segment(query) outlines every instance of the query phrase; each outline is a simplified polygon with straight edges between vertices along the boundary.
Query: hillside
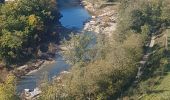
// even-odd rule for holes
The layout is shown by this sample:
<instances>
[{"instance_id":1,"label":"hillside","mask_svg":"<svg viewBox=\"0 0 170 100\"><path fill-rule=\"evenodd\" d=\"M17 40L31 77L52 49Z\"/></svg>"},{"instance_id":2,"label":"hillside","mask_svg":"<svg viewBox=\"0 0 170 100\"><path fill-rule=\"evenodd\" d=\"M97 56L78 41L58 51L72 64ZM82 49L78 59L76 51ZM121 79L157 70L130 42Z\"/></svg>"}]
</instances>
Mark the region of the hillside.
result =
<instances>
[{"instance_id":1,"label":"hillside","mask_svg":"<svg viewBox=\"0 0 170 100\"><path fill-rule=\"evenodd\" d=\"M73 0L67 1L67 0L63 2L66 3L67 10L61 7L62 14L67 16L72 13L74 13L69 11L79 11L78 15L83 16L84 15L83 11L87 10L92 17L88 20L83 21L84 28L78 31L66 32L69 36L60 41L60 47L65 48L56 53L61 56L61 60L69 65L70 69L59 73L58 75L49 80L49 76L44 76L42 80L33 91L26 89L21 95L21 99L31 99L46 100L169 100L170 98L170 67L170 28L170 1L168 0L92 0L85 0L79 1ZM8 28L4 26L1 33L4 38L0 38L0 54L2 53L2 61L6 54L1 52L5 52L3 48L5 44L11 48L8 53L11 49L14 53L18 53L16 48L23 44L18 41L18 37L13 36L10 30L3 30ZM9 100L14 100L18 97L15 92L15 77L10 74L7 78L7 80L0 84L2 88L0 88L0 100L6 98ZM37 17L31 13L28 15L28 21L35 31L41 39L51 39L42 33L41 34L37 33L39 23ZM76 29L74 25L76 20L72 17L63 22L73 22L73 28ZM3 8L7 6L2 6L2 14L4 13L10 18L7 12ZM37 90L39 94L32 95ZM46 41L40 41L31 44L42 42L46 43ZM66 28L70 27L69 24L64 27ZM8 20L1 20L5 23ZM62 66L61 61L58 66ZM34 24L38 26L33 28ZM14 45L15 43L20 44L20 45ZM49 22L53 22L52 18ZM6 42L7 39L11 42ZM6 35L10 37L5 38ZM38 15L39 15L39 11L37 11ZM49 14L47 11L45 14ZM48 26L49 24L43 24ZM27 35L29 38L30 34ZM10 27L10 22L8 27ZM47 4L52 5L46 2ZM12 39L12 42L9 40Z\"/></svg>"},{"instance_id":2,"label":"hillside","mask_svg":"<svg viewBox=\"0 0 170 100\"><path fill-rule=\"evenodd\" d=\"M157 84L153 87L151 91L152 91L151 93L143 95L141 98L141 100L168 100L170 97L170 80L169 82L170 77L169 66L170 68L169 64L169 60L168 63L168 64L165 69L164 76L163 75L159 81L158 79L158 84ZM170 38L170 32L169 34L170 30L168 28L166 32L165 30L165 36L166 36L166 34L168 39ZM168 41L167 39L168 44L168 52L169 50L169 39ZM169 59L169 52L168 54L168 61ZM166 39L161 39L165 41L167 40ZM165 37L161 37L161 38L165 38Z\"/></svg>"}]
</instances>

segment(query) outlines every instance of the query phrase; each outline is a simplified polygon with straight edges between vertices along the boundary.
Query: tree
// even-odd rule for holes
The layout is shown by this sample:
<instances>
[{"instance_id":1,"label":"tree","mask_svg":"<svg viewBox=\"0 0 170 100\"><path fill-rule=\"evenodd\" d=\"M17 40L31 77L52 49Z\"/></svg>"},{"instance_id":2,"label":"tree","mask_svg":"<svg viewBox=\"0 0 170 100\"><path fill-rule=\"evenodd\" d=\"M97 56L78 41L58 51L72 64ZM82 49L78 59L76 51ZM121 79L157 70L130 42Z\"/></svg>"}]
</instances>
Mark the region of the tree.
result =
<instances>
[{"instance_id":1,"label":"tree","mask_svg":"<svg viewBox=\"0 0 170 100\"><path fill-rule=\"evenodd\" d=\"M57 12L56 1L54 0L26 0L15 0L17 1L5 3L1 6L0 15L0 56L3 61L5 61L5 63L9 65L11 64L23 62L23 59L31 59L28 57L33 57L37 50L40 44L41 43L47 41L48 37L52 36L49 32L49 29L55 25L57 21L55 21L58 17L59 16Z\"/></svg>"},{"instance_id":2,"label":"tree","mask_svg":"<svg viewBox=\"0 0 170 100\"><path fill-rule=\"evenodd\" d=\"M70 40L64 41L63 47L66 49L63 53L65 60L71 64L72 66L69 74L66 74L64 78L62 77L60 83L49 88L57 90L54 93L50 92L54 97L54 95L62 99L77 100L111 100L116 99L128 88L129 84L133 84L133 80L135 79L138 68L139 62L144 54L143 49L145 42L149 37L153 33L160 33L165 21L170 19L167 17L162 17L163 14L168 15L168 10L165 14L161 9L168 6L162 6L167 0L121 0L121 2L118 25L119 25L117 32L118 36L116 34L110 41L103 35L97 35L96 40L94 45L90 46L92 41L94 37L91 36L89 37L84 34L79 34L71 36ZM145 74L151 74L154 69L159 64L160 58L164 56L164 49L162 49L155 55L151 54L151 62L153 66L143 68ZM166 59L165 61L161 61L163 65L163 63L167 63ZM58 82L54 81L53 84ZM42 93L45 94L46 92ZM167 24L166 23L165 28Z\"/></svg>"},{"instance_id":3,"label":"tree","mask_svg":"<svg viewBox=\"0 0 170 100\"><path fill-rule=\"evenodd\" d=\"M77 63L86 62L92 59L93 59L93 55L88 54L92 51L93 48L92 47L93 45L92 44L94 40L93 38L95 37L91 34L87 33L82 33L84 34L77 35L73 35L73 33L70 37L72 38L68 41L67 40L63 41L63 46L68 50L66 50L62 52L64 56L68 62L69 64L73 65Z\"/></svg>"},{"instance_id":4,"label":"tree","mask_svg":"<svg viewBox=\"0 0 170 100\"><path fill-rule=\"evenodd\" d=\"M50 90L49 91L55 90L56 91L50 95L56 96L56 94L58 98L76 100L87 100L85 99L100 100L105 99L109 100L114 98L117 96L116 94L121 92L124 87L125 86L126 86L135 75L136 68L136 62L139 60L134 60L135 58L140 52L135 51L135 50L139 50L142 48L136 43L135 42L132 46L128 47L134 49L133 54L128 51L120 42L111 42L100 39L103 37L95 38L98 39L93 46L88 46L91 45L93 39L89 38L86 34L82 34L78 35L73 35L71 39L69 41L65 41L63 45L67 48L64 52L63 54L66 60L72 64L72 69L71 67L70 73L63 78L61 75L62 79L61 83L56 83L58 82L54 81L53 84L57 84L49 88ZM90 60L82 59L86 57L86 56L91 59ZM129 41L134 38L136 38L137 34L136 36L132 36ZM93 52L93 54L89 53L87 52ZM42 93L45 94L49 92L47 92ZM101 56L101 55L105 55L106 56Z\"/></svg>"}]
</instances>

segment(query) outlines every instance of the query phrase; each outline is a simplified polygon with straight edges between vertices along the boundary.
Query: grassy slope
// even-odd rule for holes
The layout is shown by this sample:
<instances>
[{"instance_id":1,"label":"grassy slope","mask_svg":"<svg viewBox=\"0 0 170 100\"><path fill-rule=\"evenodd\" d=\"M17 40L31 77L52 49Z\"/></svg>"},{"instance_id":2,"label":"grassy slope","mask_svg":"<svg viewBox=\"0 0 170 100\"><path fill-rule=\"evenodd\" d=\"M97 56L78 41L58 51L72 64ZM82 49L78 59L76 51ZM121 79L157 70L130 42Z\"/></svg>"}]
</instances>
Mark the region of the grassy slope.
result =
<instances>
[{"instance_id":1,"label":"grassy slope","mask_svg":"<svg viewBox=\"0 0 170 100\"><path fill-rule=\"evenodd\" d=\"M154 93L148 94L143 97L142 100L170 100L170 72L167 72L169 73L165 76L164 77L162 81L161 81L159 85L155 86L153 92L154 90Z\"/></svg>"},{"instance_id":2,"label":"grassy slope","mask_svg":"<svg viewBox=\"0 0 170 100\"><path fill-rule=\"evenodd\" d=\"M153 87L155 88L153 90L154 92L150 94L146 94L141 100L170 100L170 72L167 72L167 75L164 76L160 83L161 84L159 84ZM168 47L170 51L170 28L168 31L167 29L168 43ZM170 69L170 65L169 64L168 69Z\"/></svg>"}]
</instances>

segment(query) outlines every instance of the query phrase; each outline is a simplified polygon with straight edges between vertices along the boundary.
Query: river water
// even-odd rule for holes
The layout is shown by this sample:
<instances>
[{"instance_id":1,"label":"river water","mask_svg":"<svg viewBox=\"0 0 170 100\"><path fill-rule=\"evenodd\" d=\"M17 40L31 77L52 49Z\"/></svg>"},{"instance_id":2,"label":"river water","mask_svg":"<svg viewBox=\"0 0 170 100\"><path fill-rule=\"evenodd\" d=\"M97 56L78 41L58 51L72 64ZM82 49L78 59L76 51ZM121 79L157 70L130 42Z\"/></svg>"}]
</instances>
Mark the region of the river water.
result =
<instances>
[{"instance_id":1,"label":"river water","mask_svg":"<svg viewBox=\"0 0 170 100\"><path fill-rule=\"evenodd\" d=\"M60 20L61 24L66 28L71 29L75 29L73 30L79 31L83 28L84 24L90 17L89 13L82 7L79 0L58 0L58 4L59 10L63 17ZM17 85L17 92L21 92L25 89L33 89L39 85L39 81L41 80L44 75L47 75L49 79L53 79L51 78L57 75L61 72L69 69L69 66L64 60L60 54L56 54L56 62L47 66L42 67L41 69L35 72L30 74L31 75L24 76L23 79L20 80Z\"/></svg>"}]
</instances>

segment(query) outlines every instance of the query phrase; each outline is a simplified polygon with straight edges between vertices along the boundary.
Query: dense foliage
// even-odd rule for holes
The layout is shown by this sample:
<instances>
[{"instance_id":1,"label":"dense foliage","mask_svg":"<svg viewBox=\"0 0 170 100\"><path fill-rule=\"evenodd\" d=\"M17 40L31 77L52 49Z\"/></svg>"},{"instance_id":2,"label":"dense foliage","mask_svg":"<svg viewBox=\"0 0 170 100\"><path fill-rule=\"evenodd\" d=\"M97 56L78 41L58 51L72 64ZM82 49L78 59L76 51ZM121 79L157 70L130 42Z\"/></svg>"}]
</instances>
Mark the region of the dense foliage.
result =
<instances>
[{"instance_id":1,"label":"dense foliage","mask_svg":"<svg viewBox=\"0 0 170 100\"><path fill-rule=\"evenodd\" d=\"M137 0L139 1L133 0L123 0L121 1L120 12L120 24L119 30L123 33L125 33L131 30L138 33L149 34L156 34L161 33L163 29L165 29L168 25L169 27L170 21L169 16L170 7L169 9L170 1L168 0ZM122 18L123 16L127 16L123 18Z\"/></svg>"},{"instance_id":2,"label":"dense foliage","mask_svg":"<svg viewBox=\"0 0 170 100\"><path fill-rule=\"evenodd\" d=\"M9 64L14 63L18 63L29 57L34 56L36 56L37 47L38 47L40 43L44 42L48 36L50 36L49 32L48 31L49 27L53 27L51 23L54 23L56 19L56 12L57 10L56 5L56 1L54 0L14 0L16 1L6 3L1 5L0 8L0 59L4 61L4 63Z\"/></svg>"},{"instance_id":3,"label":"dense foliage","mask_svg":"<svg viewBox=\"0 0 170 100\"><path fill-rule=\"evenodd\" d=\"M170 1L168 0L120 0L118 29L117 30L117 35L113 35L111 43L108 38L103 36L97 36L96 44L92 46L90 45L94 38L90 38L93 36L87 36L84 32L84 35L73 35L70 41L65 41L64 46L69 49L63 52L64 56L67 61L72 65L72 67L69 74L62 76L62 81L55 81L45 88L43 95L41 96L42 100L44 98L53 100L57 99L78 100L112 100L118 96L120 96L123 91L127 88L134 78L136 74L137 70L138 63L142 56L143 52L143 48L149 39L151 35L160 34L170 23L169 15L170 7L169 9ZM158 60L155 55L154 63L159 63L163 53L159 53L160 56ZM155 68L149 68L151 69L146 69L146 73L152 72L149 70ZM95 3L100 2L99 0Z\"/></svg>"},{"instance_id":4,"label":"dense foliage","mask_svg":"<svg viewBox=\"0 0 170 100\"><path fill-rule=\"evenodd\" d=\"M79 100L85 100L89 98L93 100L102 100L114 98L116 94L122 92L123 88L133 79L136 73L137 67L137 62L141 55L142 49L141 51L142 45L142 36L134 35L130 36L123 44L115 41L111 43L106 41L107 39L101 40L101 38L97 39L97 41L96 45L91 46L92 41L94 41L94 40L91 35L88 34L88 37L84 32L84 34L73 36L71 40L64 43L68 50L63 53L65 56L68 62L72 65L72 69L70 71L71 73L65 76L60 84L56 80L49 88L46 88L42 91L46 91L42 97L43 98L53 99L56 96L61 99L62 98L74 100L76 99ZM130 43L136 41L134 44L128 44L130 41ZM51 95L46 95L49 91ZM62 95L66 94L64 97ZM52 92L51 88L53 88ZM62 83L62 88L61 86Z\"/></svg>"},{"instance_id":5,"label":"dense foliage","mask_svg":"<svg viewBox=\"0 0 170 100\"><path fill-rule=\"evenodd\" d=\"M70 73L64 74L60 76L61 78L54 80L51 84L44 83L42 86L43 93L40 95L40 99L45 100L93 100L111 100L115 99L123 94L126 96L125 90L130 86L136 75L140 60L144 52L144 48L143 48L152 35L161 34L170 24L170 0L120 0L118 28L117 31L112 33L112 37L108 37L104 35L100 34L96 36L88 32L81 34L71 35L70 41L65 40L62 45L67 49L61 53L71 66ZM36 56L40 43L45 41L48 34L48 26L55 20L54 13L57 10L55 6L56 1L50 0L16 0L16 1L3 4L0 11L0 56L3 61L8 64L20 61L20 59L30 56ZM151 77L155 77L155 70L161 71L161 75L163 75L164 68L167 64L166 51L163 46L158 45L158 47L152 48L153 52L149 58L147 67L144 71L145 76L142 77L142 81L144 81ZM11 100L15 99L15 88L13 83L14 79L10 76L5 83L0 84L0 99ZM156 84L154 80L150 80L139 84L137 89L132 88L132 92L129 88L127 95L132 97L127 97L135 100L139 98L140 94L146 94L152 91L148 84ZM116 0L95 0L92 4L97 4L99 3L115 1Z\"/></svg>"},{"instance_id":6,"label":"dense foliage","mask_svg":"<svg viewBox=\"0 0 170 100\"><path fill-rule=\"evenodd\" d=\"M18 100L18 99L16 95L16 89L15 85L16 87L15 77L14 76L10 74L9 76L8 74L6 81L4 83L0 83L0 100Z\"/></svg>"}]
</instances>

